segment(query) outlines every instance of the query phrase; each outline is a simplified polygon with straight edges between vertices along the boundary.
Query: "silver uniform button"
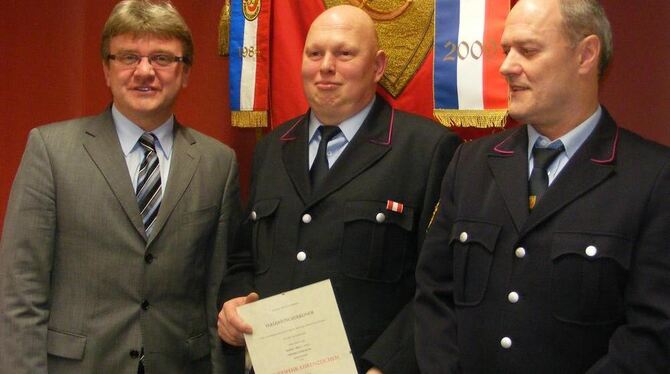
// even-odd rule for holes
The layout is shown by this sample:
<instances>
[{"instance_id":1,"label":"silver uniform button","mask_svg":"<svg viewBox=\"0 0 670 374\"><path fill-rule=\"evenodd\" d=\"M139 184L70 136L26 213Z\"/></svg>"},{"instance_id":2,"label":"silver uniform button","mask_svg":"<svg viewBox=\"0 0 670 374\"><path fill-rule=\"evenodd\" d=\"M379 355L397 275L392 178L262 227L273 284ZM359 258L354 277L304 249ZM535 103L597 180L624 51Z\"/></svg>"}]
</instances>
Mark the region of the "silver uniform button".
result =
<instances>
[{"instance_id":1,"label":"silver uniform button","mask_svg":"<svg viewBox=\"0 0 670 374\"><path fill-rule=\"evenodd\" d=\"M312 216L309 214L304 214L302 217L302 222L306 224L309 224L312 220Z\"/></svg>"},{"instance_id":2,"label":"silver uniform button","mask_svg":"<svg viewBox=\"0 0 670 374\"><path fill-rule=\"evenodd\" d=\"M594 257L597 253L598 251L596 246L590 245L585 250L586 255L590 257Z\"/></svg>"},{"instance_id":3,"label":"silver uniform button","mask_svg":"<svg viewBox=\"0 0 670 374\"><path fill-rule=\"evenodd\" d=\"M461 232L459 236L459 240L461 243L465 243L467 241L468 237L468 233L466 232Z\"/></svg>"},{"instance_id":4,"label":"silver uniform button","mask_svg":"<svg viewBox=\"0 0 670 374\"><path fill-rule=\"evenodd\" d=\"M518 302L519 300L519 294L516 292L513 291L508 294L508 300L509 302L514 304Z\"/></svg>"},{"instance_id":5,"label":"silver uniform button","mask_svg":"<svg viewBox=\"0 0 670 374\"><path fill-rule=\"evenodd\" d=\"M307 256L305 252L303 251L301 251L297 253L296 257L298 261L302 262L306 260Z\"/></svg>"},{"instance_id":6,"label":"silver uniform button","mask_svg":"<svg viewBox=\"0 0 670 374\"><path fill-rule=\"evenodd\" d=\"M257 219L257 213L254 211L253 210L250 214L250 218L252 221L256 221Z\"/></svg>"},{"instance_id":7,"label":"silver uniform button","mask_svg":"<svg viewBox=\"0 0 670 374\"><path fill-rule=\"evenodd\" d=\"M382 223L384 222L386 218L385 214L384 214L380 212L380 213L377 214L375 218L378 223Z\"/></svg>"},{"instance_id":8,"label":"silver uniform button","mask_svg":"<svg viewBox=\"0 0 670 374\"><path fill-rule=\"evenodd\" d=\"M521 247L518 247L515 251L515 256L518 258L524 258L526 254L526 252L525 248Z\"/></svg>"},{"instance_id":9,"label":"silver uniform button","mask_svg":"<svg viewBox=\"0 0 670 374\"><path fill-rule=\"evenodd\" d=\"M500 342L501 347L505 349L507 349L511 348L512 344L512 342L511 338L507 337L503 337Z\"/></svg>"}]
</instances>

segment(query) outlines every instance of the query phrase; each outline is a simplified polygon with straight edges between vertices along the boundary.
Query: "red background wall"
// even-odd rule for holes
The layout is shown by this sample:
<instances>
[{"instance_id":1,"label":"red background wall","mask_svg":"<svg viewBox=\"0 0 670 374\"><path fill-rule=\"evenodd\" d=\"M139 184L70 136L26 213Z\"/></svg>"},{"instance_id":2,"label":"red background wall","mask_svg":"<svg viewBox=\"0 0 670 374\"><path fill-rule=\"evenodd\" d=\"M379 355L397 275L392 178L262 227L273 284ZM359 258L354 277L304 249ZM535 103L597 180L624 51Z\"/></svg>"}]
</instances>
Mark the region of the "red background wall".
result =
<instances>
[{"instance_id":1,"label":"red background wall","mask_svg":"<svg viewBox=\"0 0 670 374\"><path fill-rule=\"evenodd\" d=\"M26 0L1 0L0 5L0 149L0 222L3 222L9 191L25 145L28 131L37 125L99 112L110 102L111 97L104 83L98 50L101 28L116 0L72 0L50 1ZM669 34L664 26L670 19L670 3L666 0L647 0L643 2L603 0L604 5L612 23L615 36L615 57L608 75L603 83L602 101L622 125L670 146L670 128L666 123L670 115L670 75L667 67L670 60ZM247 190L251 155L256 137L254 130L232 128L229 124L227 59L217 56L217 28L223 0L173 0L192 30L196 47L196 59L189 85L178 101L176 112L180 121L223 141L236 150L240 164L242 189ZM278 2L309 0L274 0Z\"/></svg>"}]
</instances>

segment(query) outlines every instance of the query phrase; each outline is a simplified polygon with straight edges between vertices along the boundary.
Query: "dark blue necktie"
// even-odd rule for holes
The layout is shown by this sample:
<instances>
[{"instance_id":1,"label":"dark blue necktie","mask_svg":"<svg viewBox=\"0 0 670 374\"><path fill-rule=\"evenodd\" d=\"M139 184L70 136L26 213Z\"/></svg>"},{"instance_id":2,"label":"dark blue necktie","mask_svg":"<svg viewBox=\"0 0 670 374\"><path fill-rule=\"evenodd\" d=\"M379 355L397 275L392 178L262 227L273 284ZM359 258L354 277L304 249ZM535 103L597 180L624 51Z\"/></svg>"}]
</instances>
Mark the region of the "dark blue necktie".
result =
<instances>
[{"instance_id":1,"label":"dark blue necktie","mask_svg":"<svg viewBox=\"0 0 670 374\"><path fill-rule=\"evenodd\" d=\"M532 210L548 188L548 175L547 168L556 158L560 153L564 151L564 147L562 144L560 147L552 148L544 148L534 147L532 151L533 157L533 169L529 181L529 208Z\"/></svg>"},{"instance_id":2,"label":"dark blue necktie","mask_svg":"<svg viewBox=\"0 0 670 374\"><path fill-rule=\"evenodd\" d=\"M327 156L327 143L340 133L339 127L335 126L320 126L318 130L321 134L321 138L317 152L316 157L310 170L310 178L313 192L319 187L328 174L330 168Z\"/></svg>"}]
</instances>

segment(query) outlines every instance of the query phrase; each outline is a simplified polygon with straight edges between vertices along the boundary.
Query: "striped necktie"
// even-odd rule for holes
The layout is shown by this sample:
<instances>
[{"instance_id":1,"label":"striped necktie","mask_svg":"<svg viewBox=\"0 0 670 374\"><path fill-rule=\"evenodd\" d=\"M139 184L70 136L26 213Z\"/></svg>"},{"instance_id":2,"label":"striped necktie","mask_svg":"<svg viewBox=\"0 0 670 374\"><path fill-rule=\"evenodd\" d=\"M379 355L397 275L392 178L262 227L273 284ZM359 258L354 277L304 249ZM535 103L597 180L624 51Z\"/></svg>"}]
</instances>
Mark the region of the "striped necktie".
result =
<instances>
[{"instance_id":1,"label":"striped necktie","mask_svg":"<svg viewBox=\"0 0 670 374\"><path fill-rule=\"evenodd\" d=\"M151 233L158 211L161 202L162 192L159 162L155 147L156 138L153 134L145 132L138 141L144 152L144 158L142 162L138 173L136 194L145 229L147 238L150 237Z\"/></svg>"}]
</instances>

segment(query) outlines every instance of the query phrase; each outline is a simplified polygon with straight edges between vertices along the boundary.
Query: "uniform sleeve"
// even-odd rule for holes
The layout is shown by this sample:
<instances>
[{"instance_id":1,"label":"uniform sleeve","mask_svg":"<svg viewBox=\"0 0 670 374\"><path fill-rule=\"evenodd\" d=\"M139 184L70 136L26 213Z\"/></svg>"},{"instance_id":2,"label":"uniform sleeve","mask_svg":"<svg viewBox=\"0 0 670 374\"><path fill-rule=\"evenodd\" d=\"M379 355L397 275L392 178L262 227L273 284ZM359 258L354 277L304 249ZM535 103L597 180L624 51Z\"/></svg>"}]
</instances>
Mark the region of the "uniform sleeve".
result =
<instances>
[{"instance_id":1,"label":"uniform sleeve","mask_svg":"<svg viewBox=\"0 0 670 374\"><path fill-rule=\"evenodd\" d=\"M235 234L234 244L229 250L226 257L227 269L219 291L219 310L223 305L223 303L230 299L241 296L245 296L250 292L254 290L253 281L253 273L254 265L251 244L251 228L252 224L248 218L248 209L242 217ZM261 155L264 154L264 138L256 147L254 154L252 165L251 190L249 196L249 202L253 202L255 193L255 183L254 178L257 173L257 169L262 164Z\"/></svg>"},{"instance_id":2,"label":"uniform sleeve","mask_svg":"<svg viewBox=\"0 0 670 374\"><path fill-rule=\"evenodd\" d=\"M413 302L409 302L402 310L364 355L363 359L379 369L385 374L401 374L418 373L415 350L414 337L414 309ZM452 132L445 132L435 148L431 160L419 223L416 234L417 246L419 250L423 245L427 230L439 197L441 183L447 166L460 142L460 138Z\"/></svg>"},{"instance_id":3,"label":"uniform sleeve","mask_svg":"<svg viewBox=\"0 0 670 374\"><path fill-rule=\"evenodd\" d=\"M26 148L11 190L0 249L0 358L0 373L37 374L47 372L47 326L49 318L49 306L50 272L52 267L56 228L56 208L54 178L47 148L39 130L34 128L30 134Z\"/></svg>"},{"instance_id":4,"label":"uniform sleeve","mask_svg":"<svg viewBox=\"0 0 670 374\"><path fill-rule=\"evenodd\" d=\"M220 309L217 301L219 290L223 275L226 269L226 260L227 254L234 246L236 231L239 225L241 213L239 190L239 173L236 159L233 154L226 169L228 172L221 204L217 229L214 237L210 262L210 266L208 278L207 298L208 312L207 317L210 322L209 328L210 338L212 373L241 373L241 367L238 372L230 368L235 366L235 359L224 354L217 332L217 316Z\"/></svg>"},{"instance_id":5,"label":"uniform sleeve","mask_svg":"<svg viewBox=\"0 0 670 374\"><path fill-rule=\"evenodd\" d=\"M617 328L610 339L608 353L586 372L590 374L601 373L613 374L620 373L670 373L670 162L666 162L654 185L645 210L639 234L635 242L628 281L624 296L625 308L625 323Z\"/></svg>"},{"instance_id":6,"label":"uniform sleeve","mask_svg":"<svg viewBox=\"0 0 670 374\"><path fill-rule=\"evenodd\" d=\"M454 212L454 203L453 188L456 176L456 172L462 148L458 148L444 178L440 200L440 206L435 220L430 229L419 257L416 276L417 288L415 303L415 336L417 360L422 373L459 373L457 334L456 323L453 306L453 270L449 241Z\"/></svg>"}]
</instances>

